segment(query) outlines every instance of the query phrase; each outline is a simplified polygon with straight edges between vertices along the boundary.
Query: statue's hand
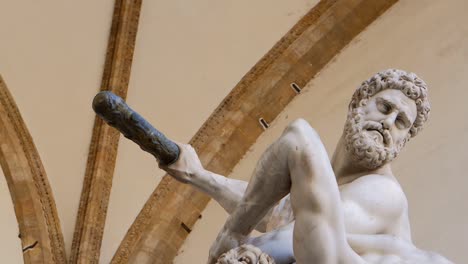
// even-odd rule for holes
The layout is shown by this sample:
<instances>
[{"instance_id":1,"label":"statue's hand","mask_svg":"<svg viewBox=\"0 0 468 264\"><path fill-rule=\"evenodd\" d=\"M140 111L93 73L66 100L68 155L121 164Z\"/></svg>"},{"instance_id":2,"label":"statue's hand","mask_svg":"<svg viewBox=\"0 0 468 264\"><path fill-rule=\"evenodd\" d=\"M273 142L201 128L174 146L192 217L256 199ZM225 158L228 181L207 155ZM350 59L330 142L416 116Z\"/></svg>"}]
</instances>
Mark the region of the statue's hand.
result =
<instances>
[{"instance_id":1,"label":"statue's hand","mask_svg":"<svg viewBox=\"0 0 468 264\"><path fill-rule=\"evenodd\" d=\"M222 230L218 235L218 236L215 241L212 245L209 251L209 253L208 264L214 264L222 254L234 248L238 247L243 244L245 237L238 235L237 236L230 233L224 230Z\"/></svg>"},{"instance_id":2,"label":"statue's hand","mask_svg":"<svg viewBox=\"0 0 468 264\"><path fill-rule=\"evenodd\" d=\"M188 183L192 182L194 177L196 177L204 172L204 169L196 152L191 145L185 144L177 143L180 151L179 156L177 161L172 164L168 166L159 163L159 168L163 169L177 180L183 183Z\"/></svg>"}]
</instances>

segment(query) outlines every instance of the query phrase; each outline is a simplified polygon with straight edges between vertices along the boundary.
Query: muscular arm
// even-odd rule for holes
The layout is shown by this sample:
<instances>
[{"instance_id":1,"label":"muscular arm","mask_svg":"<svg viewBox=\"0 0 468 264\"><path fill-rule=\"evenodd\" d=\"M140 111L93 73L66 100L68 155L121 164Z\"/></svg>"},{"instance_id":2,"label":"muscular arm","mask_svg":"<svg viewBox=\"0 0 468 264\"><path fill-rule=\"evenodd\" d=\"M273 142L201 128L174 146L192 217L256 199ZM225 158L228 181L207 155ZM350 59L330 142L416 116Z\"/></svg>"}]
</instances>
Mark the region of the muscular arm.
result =
<instances>
[{"instance_id":1,"label":"muscular arm","mask_svg":"<svg viewBox=\"0 0 468 264\"><path fill-rule=\"evenodd\" d=\"M297 263L360 263L360 257L347 246L339 192L335 176L325 149L316 131L304 120L297 120L290 124L279 138L264 152L256 166L253 176L241 204L228 219L219 234L215 242L210 249L209 263L214 263L218 256L230 249L238 246L248 240L248 235L255 225L275 203L290 192L291 204L294 211L295 221L293 233L293 243L294 253Z\"/></svg>"},{"instance_id":2,"label":"muscular arm","mask_svg":"<svg viewBox=\"0 0 468 264\"><path fill-rule=\"evenodd\" d=\"M179 155L179 160L175 163L167 167L161 165L160 168L166 171L177 180L192 185L198 190L208 195L220 204L229 215L233 212L240 202L246 190L248 183L244 181L229 178L204 169L195 151L190 145L182 144L178 144L181 151ZM255 229L260 232L266 232L284 225L292 221L292 216L289 197L286 197L277 204L275 208L272 208L262 220L258 224Z\"/></svg>"}]
</instances>

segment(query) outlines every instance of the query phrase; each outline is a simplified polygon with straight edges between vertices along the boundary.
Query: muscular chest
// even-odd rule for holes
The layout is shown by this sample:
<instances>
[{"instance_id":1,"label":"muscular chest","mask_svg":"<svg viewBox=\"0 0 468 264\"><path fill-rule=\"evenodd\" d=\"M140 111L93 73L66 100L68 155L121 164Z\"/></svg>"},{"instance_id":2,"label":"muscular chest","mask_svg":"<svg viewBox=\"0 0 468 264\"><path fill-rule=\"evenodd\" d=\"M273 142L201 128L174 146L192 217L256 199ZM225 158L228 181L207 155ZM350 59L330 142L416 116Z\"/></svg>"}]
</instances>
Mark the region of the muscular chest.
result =
<instances>
[{"instance_id":1,"label":"muscular chest","mask_svg":"<svg viewBox=\"0 0 468 264\"><path fill-rule=\"evenodd\" d=\"M340 186L340 193L342 202L345 226L348 233L363 234L376 234L387 233L394 228L406 204L406 199L399 185L394 181L379 175L374 176L373 175L360 178L350 183L346 184Z\"/></svg>"}]
</instances>

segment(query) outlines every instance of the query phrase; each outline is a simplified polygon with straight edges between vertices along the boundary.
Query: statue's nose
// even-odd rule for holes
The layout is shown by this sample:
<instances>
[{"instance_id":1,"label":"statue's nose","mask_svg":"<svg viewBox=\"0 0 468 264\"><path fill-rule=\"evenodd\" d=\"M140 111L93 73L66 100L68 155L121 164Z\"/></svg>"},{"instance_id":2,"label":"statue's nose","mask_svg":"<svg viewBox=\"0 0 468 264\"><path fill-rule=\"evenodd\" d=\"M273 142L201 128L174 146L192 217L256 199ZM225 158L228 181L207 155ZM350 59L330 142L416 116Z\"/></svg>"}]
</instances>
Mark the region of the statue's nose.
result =
<instances>
[{"instance_id":1,"label":"statue's nose","mask_svg":"<svg viewBox=\"0 0 468 264\"><path fill-rule=\"evenodd\" d=\"M392 126L396 119L397 113L393 112L389 114L383 119L382 119L380 123L382 124L383 129L385 129L389 130Z\"/></svg>"}]
</instances>

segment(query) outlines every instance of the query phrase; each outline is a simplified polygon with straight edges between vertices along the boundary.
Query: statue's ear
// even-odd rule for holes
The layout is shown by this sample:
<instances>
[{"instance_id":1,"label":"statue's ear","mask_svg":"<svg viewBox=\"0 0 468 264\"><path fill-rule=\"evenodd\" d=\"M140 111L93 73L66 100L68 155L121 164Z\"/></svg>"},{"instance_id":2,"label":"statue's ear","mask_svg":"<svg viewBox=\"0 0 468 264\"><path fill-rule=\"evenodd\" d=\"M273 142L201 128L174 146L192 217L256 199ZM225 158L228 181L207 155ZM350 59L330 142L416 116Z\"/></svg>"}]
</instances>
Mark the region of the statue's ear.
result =
<instances>
[{"instance_id":1,"label":"statue's ear","mask_svg":"<svg viewBox=\"0 0 468 264\"><path fill-rule=\"evenodd\" d=\"M348 106L348 111L350 111L357 107L356 102L356 100L354 99L352 99Z\"/></svg>"}]
</instances>

